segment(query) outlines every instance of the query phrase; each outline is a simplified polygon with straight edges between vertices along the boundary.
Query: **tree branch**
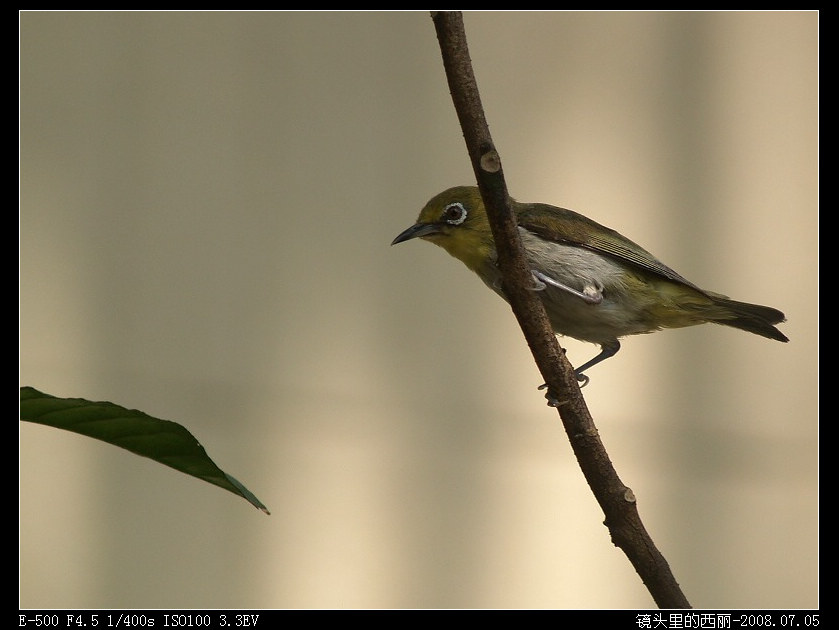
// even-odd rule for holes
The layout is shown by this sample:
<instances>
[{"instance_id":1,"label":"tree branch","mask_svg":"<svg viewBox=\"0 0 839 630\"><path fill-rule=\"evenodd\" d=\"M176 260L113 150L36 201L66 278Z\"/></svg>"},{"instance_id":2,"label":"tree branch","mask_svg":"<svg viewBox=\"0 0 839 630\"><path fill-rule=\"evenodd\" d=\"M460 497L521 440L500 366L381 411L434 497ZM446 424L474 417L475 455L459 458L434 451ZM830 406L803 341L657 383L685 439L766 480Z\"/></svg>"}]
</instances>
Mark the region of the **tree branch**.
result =
<instances>
[{"instance_id":1,"label":"tree branch","mask_svg":"<svg viewBox=\"0 0 839 630\"><path fill-rule=\"evenodd\" d=\"M622 483L613 467L583 398L575 375L556 339L542 304L533 288L533 282L511 207L500 159L491 138L473 72L461 12L432 12L449 87L481 194L485 204L498 254L498 264L502 274L502 285L549 391L561 401L558 407L560 417L580 467L603 512L613 543L624 551L659 607L664 608L690 608L662 553L658 550L641 522L632 490Z\"/></svg>"}]
</instances>

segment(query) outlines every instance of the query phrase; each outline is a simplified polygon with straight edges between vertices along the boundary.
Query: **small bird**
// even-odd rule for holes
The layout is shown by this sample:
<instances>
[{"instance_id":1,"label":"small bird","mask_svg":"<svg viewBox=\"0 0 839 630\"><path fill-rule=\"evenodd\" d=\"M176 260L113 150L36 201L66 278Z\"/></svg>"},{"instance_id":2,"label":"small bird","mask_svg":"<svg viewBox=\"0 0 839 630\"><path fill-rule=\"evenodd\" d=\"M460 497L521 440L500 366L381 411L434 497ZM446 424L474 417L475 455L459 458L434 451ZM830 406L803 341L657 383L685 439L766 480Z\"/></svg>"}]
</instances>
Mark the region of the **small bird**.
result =
<instances>
[{"instance_id":1,"label":"small bird","mask_svg":"<svg viewBox=\"0 0 839 630\"><path fill-rule=\"evenodd\" d=\"M600 345L601 352L575 370L576 377L584 385L589 381L584 371L619 352L621 337L711 322L740 329L783 342L789 339L773 325L785 321L784 313L774 308L731 300L725 296L701 289L665 265L644 249L619 233L573 211L540 203L520 203L510 199L534 283L555 333ZM434 243L462 262L504 299L495 245L484 205L478 187L460 186L448 189L432 198L421 211L415 224L398 235L391 245L418 238Z\"/></svg>"}]
</instances>

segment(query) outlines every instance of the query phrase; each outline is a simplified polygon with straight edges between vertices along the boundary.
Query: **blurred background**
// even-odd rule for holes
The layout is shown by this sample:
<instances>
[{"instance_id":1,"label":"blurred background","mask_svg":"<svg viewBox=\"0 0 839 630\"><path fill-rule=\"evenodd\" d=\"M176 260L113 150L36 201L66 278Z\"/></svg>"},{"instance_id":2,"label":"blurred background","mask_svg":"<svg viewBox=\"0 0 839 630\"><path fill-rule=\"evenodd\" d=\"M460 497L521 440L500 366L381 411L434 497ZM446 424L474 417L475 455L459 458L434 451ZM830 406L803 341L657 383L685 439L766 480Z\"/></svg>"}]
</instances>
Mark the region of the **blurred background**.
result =
<instances>
[{"instance_id":1,"label":"blurred background","mask_svg":"<svg viewBox=\"0 0 839 630\"><path fill-rule=\"evenodd\" d=\"M220 467L237 478L273 511L268 517L230 493L115 447L58 430L20 422L20 606L28 608L632 608L655 606L624 554L612 545L600 511L575 462L555 409L546 407L529 351L509 307L444 250L420 241L389 247L429 198L446 187L474 182L429 13L24 12L20 15L20 383L56 396L106 400L185 425ZM641 517L692 604L699 608L818 607L818 12L465 13L465 26L482 100L513 197L569 207L621 231L701 287L784 310L789 345L713 325L627 338L619 355L594 369L584 394L617 471L637 497ZM578 365L598 352L594 345L563 339L571 362Z\"/></svg>"}]
</instances>

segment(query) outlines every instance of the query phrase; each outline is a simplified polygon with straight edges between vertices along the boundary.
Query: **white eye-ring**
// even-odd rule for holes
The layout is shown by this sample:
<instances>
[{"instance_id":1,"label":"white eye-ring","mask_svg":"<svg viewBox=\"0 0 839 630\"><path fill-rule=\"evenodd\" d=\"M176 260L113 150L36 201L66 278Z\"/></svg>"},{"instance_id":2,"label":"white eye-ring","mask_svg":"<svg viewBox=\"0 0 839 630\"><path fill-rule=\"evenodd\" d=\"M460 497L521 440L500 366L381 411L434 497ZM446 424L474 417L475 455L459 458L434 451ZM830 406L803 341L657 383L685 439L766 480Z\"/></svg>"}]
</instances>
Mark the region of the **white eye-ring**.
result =
<instances>
[{"instance_id":1,"label":"white eye-ring","mask_svg":"<svg viewBox=\"0 0 839 630\"><path fill-rule=\"evenodd\" d=\"M442 218L445 222L451 225L459 225L463 223L467 216L467 211L461 202L453 202L455 203L448 204L443 211Z\"/></svg>"}]
</instances>

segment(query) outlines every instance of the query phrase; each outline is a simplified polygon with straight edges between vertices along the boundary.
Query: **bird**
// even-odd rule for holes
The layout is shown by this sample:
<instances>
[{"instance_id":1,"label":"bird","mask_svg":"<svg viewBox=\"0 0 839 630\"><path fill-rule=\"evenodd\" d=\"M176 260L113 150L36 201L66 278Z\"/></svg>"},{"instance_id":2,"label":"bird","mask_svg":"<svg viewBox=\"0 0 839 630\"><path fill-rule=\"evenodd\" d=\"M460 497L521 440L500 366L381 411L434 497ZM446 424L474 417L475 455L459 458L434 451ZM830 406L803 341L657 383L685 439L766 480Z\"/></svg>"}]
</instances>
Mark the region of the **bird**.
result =
<instances>
[{"instance_id":1,"label":"bird","mask_svg":"<svg viewBox=\"0 0 839 630\"><path fill-rule=\"evenodd\" d=\"M620 338L666 329L691 326L710 322L746 331L781 342L789 340L775 325L785 321L785 315L775 308L733 300L721 294L699 288L622 234L572 210L541 203L520 203L511 198L511 204L533 281L555 334L599 345L601 352L574 370L576 378L584 386L590 379L584 372L620 351ZM395 237L391 245L419 238L438 245L480 277L487 286L506 300L497 261L497 252L483 200L477 186L455 186L435 195L423 207L415 223Z\"/></svg>"}]
</instances>

